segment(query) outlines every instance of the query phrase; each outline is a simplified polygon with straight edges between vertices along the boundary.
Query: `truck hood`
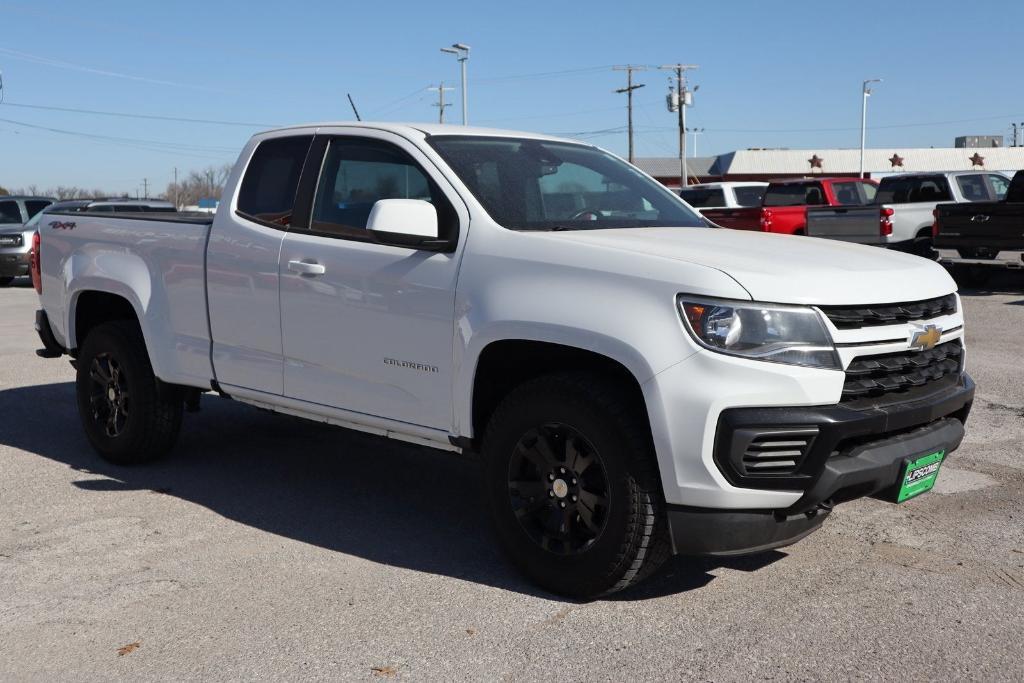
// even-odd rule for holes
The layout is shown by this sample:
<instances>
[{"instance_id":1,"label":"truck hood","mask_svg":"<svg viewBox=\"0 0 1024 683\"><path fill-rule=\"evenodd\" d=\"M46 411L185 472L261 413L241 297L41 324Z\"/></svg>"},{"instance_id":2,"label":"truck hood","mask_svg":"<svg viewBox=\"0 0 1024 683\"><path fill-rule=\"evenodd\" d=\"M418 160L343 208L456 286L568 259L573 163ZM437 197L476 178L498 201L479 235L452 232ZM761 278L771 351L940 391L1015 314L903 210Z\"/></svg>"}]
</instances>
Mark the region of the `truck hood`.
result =
<instances>
[{"instance_id":1,"label":"truck hood","mask_svg":"<svg viewBox=\"0 0 1024 683\"><path fill-rule=\"evenodd\" d=\"M886 249L802 236L772 234L714 228L634 228L630 229L586 230L545 233L556 239L587 244L706 266L726 273L748 291L753 299L766 302L833 305L890 303L920 300L944 295L956 290L956 285L944 268L923 258Z\"/></svg>"}]
</instances>

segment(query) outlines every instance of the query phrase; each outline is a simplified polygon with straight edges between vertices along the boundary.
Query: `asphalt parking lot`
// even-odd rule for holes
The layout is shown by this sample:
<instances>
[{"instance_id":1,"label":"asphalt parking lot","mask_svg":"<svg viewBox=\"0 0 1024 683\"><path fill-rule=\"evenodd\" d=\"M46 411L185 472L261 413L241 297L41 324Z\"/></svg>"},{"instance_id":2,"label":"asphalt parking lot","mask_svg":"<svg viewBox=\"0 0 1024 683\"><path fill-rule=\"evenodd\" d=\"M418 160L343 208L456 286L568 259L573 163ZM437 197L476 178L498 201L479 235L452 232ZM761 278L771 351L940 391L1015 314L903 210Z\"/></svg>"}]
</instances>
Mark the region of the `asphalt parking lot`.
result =
<instances>
[{"instance_id":1,"label":"asphalt parking lot","mask_svg":"<svg viewBox=\"0 0 1024 683\"><path fill-rule=\"evenodd\" d=\"M945 463L935 491L900 506L865 499L839 507L821 531L782 551L729 562L675 560L653 580L608 600L574 604L540 592L513 572L496 550L483 515L473 461L266 413L216 398L205 398L201 413L189 415L173 457L152 466L125 469L106 464L90 450L76 420L72 369L66 360L40 360L31 321L37 298L26 281L0 294L0 680L241 678L626 680L631 679L1024 679L1024 277L1005 277L965 296L969 340L968 367L980 387L964 445Z\"/></svg>"}]
</instances>

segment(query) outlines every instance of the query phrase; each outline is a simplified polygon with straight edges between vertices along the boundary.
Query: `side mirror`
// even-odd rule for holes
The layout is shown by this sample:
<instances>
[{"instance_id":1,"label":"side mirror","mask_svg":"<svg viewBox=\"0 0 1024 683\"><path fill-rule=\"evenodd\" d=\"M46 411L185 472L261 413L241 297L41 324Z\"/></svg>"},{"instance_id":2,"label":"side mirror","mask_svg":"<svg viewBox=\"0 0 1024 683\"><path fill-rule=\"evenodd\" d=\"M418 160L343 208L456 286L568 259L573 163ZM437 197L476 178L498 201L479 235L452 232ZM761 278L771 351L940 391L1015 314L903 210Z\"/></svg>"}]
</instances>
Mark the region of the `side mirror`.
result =
<instances>
[{"instance_id":1,"label":"side mirror","mask_svg":"<svg viewBox=\"0 0 1024 683\"><path fill-rule=\"evenodd\" d=\"M427 201L414 199L384 199L376 201L369 215L366 228L384 242L412 246L427 245L431 243L436 246L439 235L438 219L435 207Z\"/></svg>"}]
</instances>

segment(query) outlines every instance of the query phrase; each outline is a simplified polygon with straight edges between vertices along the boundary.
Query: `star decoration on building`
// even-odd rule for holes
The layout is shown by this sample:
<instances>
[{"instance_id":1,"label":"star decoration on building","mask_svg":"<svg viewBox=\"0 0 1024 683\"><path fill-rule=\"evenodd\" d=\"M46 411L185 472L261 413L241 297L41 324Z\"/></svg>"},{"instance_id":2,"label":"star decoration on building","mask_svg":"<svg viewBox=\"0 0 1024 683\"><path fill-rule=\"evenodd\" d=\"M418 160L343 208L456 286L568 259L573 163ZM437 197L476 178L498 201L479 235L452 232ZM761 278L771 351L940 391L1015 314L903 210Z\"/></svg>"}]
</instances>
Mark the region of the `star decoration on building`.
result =
<instances>
[{"instance_id":1,"label":"star decoration on building","mask_svg":"<svg viewBox=\"0 0 1024 683\"><path fill-rule=\"evenodd\" d=\"M807 160L813 170L815 168L822 169L822 164L824 159L819 157L816 153L811 158Z\"/></svg>"},{"instance_id":2,"label":"star decoration on building","mask_svg":"<svg viewBox=\"0 0 1024 683\"><path fill-rule=\"evenodd\" d=\"M973 156L969 157L969 159L972 163L972 166L984 166L984 157L979 154L981 153L975 152Z\"/></svg>"},{"instance_id":3,"label":"star decoration on building","mask_svg":"<svg viewBox=\"0 0 1024 683\"><path fill-rule=\"evenodd\" d=\"M894 153L894 155L888 159L890 162L892 168L900 167L901 169L903 166L904 158L898 155L898 153Z\"/></svg>"}]
</instances>

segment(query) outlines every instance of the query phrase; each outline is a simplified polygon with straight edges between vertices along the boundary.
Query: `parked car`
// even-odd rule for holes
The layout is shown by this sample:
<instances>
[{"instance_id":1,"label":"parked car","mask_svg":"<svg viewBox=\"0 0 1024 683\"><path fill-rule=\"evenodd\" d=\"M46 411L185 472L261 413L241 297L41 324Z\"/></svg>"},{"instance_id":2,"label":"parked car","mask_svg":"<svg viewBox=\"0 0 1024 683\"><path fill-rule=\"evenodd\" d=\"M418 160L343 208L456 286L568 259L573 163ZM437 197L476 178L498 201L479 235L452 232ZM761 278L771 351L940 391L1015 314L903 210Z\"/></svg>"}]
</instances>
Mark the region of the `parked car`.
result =
<instances>
[{"instance_id":1,"label":"parked car","mask_svg":"<svg viewBox=\"0 0 1024 683\"><path fill-rule=\"evenodd\" d=\"M692 185L678 191L680 195L688 204L702 213L707 209L720 208L735 208L760 206L764 191L768 184L763 182L722 182Z\"/></svg>"},{"instance_id":2,"label":"parked car","mask_svg":"<svg viewBox=\"0 0 1024 683\"><path fill-rule=\"evenodd\" d=\"M672 553L709 556L755 553L793 543L818 528L836 504L871 494L897 503L930 489L942 463L961 442L975 387L964 369L964 318L953 280L941 265L898 252L712 228L668 189L617 157L587 144L532 134L454 126L347 123L286 128L255 135L240 154L216 216L52 212L35 237L33 276L42 307L35 318L45 355L75 358L77 403L86 437L100 455L117 464L140 464L168 453L182 425L183 405L197 410L203 391L282 413L482 458L480 486L501 544L514 563L544 589L588 598L622 589L650 575ZM387 505L388 458L382 458L374 505Z\"/></svg>"},{"instance_id":3,"label":"parked car","mask_svg":"<svg viewBox=\"0 0 1024 683\"><path fill-rule=\"evenodd\" d=\"M932 258L932 227L935 207L940 203L951 202L960 203L997 200L1005 196L1010 179L1000 173L984 172L951 172L947 173L902 174L885 177L880 182L874 205L856 208L815 208L808 211L808 235L857 243L886 246Z\"/></svg>"},{"instance_id":4,"label":"parked car","mask_svg":"<svg viewBox=\"0 0 1024 683\"><path fill-rule=\"evenodd\" d=\"M29 275L29 261L28 254L31 244L31 237L35 228L23 228L23 225L32 220L44 209L53 204L53 199L42 197L5 196L0 196L0 287L10 286L16 277Z\"/></svg>"},{"instance_id":5,"label":"parked car","mask_svg":"<svg viewBox=\"0 0 1024 683\"><path fill-rule=\"evenodd\" d=\"M819 206L857 206L870 203L874 198L876 187L875 181L852 178L832 178L826 177L783 180L770 183L765 189L760 208L715 209L702 212L704 216L721 227L786 234L805 234L808 207Z\"/></svg>"},{"instance_id":6,"label":"parked car","mask_svg":"<svg viewBox=\"0 0 1024 683\"><path fill-rule=\"evenodd\" d=\"M972 284L981 284L997 269L1024 269L1024 171L1017 171L1001 200L984 202L939 204L934 210L933 245L941 262L952 267Z\"/></svg>"}]
</instances>

